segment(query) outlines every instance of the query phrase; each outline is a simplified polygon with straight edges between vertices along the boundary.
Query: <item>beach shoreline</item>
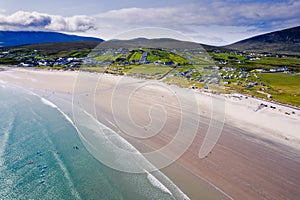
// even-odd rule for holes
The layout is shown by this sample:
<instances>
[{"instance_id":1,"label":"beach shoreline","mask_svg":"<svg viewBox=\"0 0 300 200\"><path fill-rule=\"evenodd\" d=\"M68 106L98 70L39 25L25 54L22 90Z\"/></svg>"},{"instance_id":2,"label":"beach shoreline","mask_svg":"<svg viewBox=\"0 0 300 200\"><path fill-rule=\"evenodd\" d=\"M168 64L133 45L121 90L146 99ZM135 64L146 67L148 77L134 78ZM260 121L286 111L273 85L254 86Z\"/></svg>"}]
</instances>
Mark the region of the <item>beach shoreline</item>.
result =
<instances>
[{"instance_id":1,"label":"beach shoreline","mask_svg":"<svg viewBox=\"0 0 300 200\"><path fill-rule=\"evenodd\" d=\"M199 159L198 152L208 125L208 124L201 126L195 139L188 150L175 162L179 165L182 166L192 173L213 184L220 189L234 198L238 199L243 198L254 199L257 197L269 198L294 197L299 194L300 188L293 185L299 183L299 177L292 178L292 174L298 171L300 160L297 156L299 153L300 136L296 133L300 128L300 118L299 111L281 105L277 105L257 99L242 97L241 100L231 96L225 96L225 125L224 130L216 146L210 155L205 159ZM71 96L74 91L73 87L79 72L65 72L38 70L32 70L15 68L0 72L0 77L2 81L32 90L39 90L43 91L50 96L56 93L63 93ZM106 74L102 76L101 83L105 83L102 88L97 88L101 94L95 96L97 100L96 105L96 116L103 115L103 121L99 120L112 128L114 119L110 112L109 102L110 88L114 86L120 79L125 78ZM188 190L189 180L177 180L187 175L178 175L178 171L182 171L179 166L175 167L171 165L161 170L173 180L176 185L180 185L184 192ZM211 94L204 94L195 92L196 98L200 105L199 109L204 117L210 118L211 106ZM172 134L166 138L162 137L153 138L143 142L156 150L172 139ZM167 100L172 97L164 94L165 91L161 90L155 86L151 86L142 91L150 96L154 94ZM157 100L138 96L134 106L138 110L148 103ZM169 108L171 112L170 117L172 125L165 128L162 132L170 132L171 128L176 123L177 115ZM137 85L147 81L127 77L125 82ZM142 126L148 119L143 117L143 112L140 111L135 113ZM282 161L288 158L288 172L284 172L282 177L279 173L284 169ZM197 187L187 192L193 199L197 197ZM184 91L190 94L190 90L182 88L174 89L173 86L168 86L177 91L177 95ZM280 179L284 179L283 184L273 178L277 173ZM262 102L269 106L265 107L255 112ZM273 172L267 176L262 174L269 171L268 167L272 168ZM269 159L272 161L269 165L263 162ZM249 177L251 173L257 173L257 176ZM105 94L107 98L99 98ZM272 106L276 106L276 110L269 107ZM289 185L282 187L287 181ZM139 150L144 150L146 149L142 146ZM260 176L263 176L258 180L254 180ZM256 155L259 151L262 155ZM272 166L277 163L280 166ZM287 111L291 115L286 115ZM271 152L275 151L274 156ZM181 181L186 183L182 185Z\"/></svg>"}]
</instances>

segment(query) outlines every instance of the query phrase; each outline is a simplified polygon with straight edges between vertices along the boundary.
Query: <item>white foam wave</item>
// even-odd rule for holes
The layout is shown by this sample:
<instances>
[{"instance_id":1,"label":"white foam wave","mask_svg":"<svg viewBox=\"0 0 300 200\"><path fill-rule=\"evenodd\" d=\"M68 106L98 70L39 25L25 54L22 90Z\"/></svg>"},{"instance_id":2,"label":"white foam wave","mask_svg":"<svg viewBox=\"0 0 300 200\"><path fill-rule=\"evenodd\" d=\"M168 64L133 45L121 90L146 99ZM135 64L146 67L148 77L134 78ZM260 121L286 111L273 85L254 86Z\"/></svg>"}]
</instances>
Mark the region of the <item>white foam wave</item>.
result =
<instances>
[{"instance_id":1,"label":"white foam wave","mask_svg":"<svg viewBox=\"0 0 300 200\"><path fill-rule=\"evenodd\" d=\"M41 96L41 101L45 104L54 108L58 108L55 104L49 101L42 97Z\"/></svg>"},{"instance_id":2,"label":"white foam wave","mask_svg":"<svg viewBox=\"0 0 300 200\"><path fill-rule=\"evenodd\" d=\"M71 178L68 171L63 162L59 157L55 157L56 160L64 174L65 178L68 180L69 188L70 188L72 193L76 200L77 199L81 199L79 194L75 188L74 186ZM1 145L0 150L0 168L3 164L2 154L3 156L3 154L9 138L9 134L11 130L13 125L14 120L13 118L9 120L9 124L5 130L4 131L4 135L2 136L0 145ZM28 94L39 97L44 104L56 109L73 125L77 131L78 131L77 127L74 126L73 121L69 118L69 116L64 113L59 107L50 101L46 99L31 91L27 90L24 90L28 92ZM48 137L49 142L51 142L52 144L52 142Z\"/></svg>"},{"instance_id":3,"label":"white foam wave","mask_svg":"<svg viewBox=\"0 0 300 200\"><path fill-rule=\"evenodd\" d=\"M0 86L3 88L7 88L8 86L7 82L2 80L0 80Z\"/></svg>"},{"instance_id":4,"label":"white foam wave","mask_svg":"<svg viewBox=\"0 0 300 200\"><path fill-rule=\"evenodd\" d=\"M60 158L56 156L55 158L60 167L63 172L65 177L68 181L69 187L70 188L72 193L76 198L77 199L81 199L79 194L75 188L74 186L71 178L68 171L63 162ZM41 100L44 104L56 109L74 126L73 122L69 117L69 116L64 113L59 107L50 101L34 93L31 94L33 94L40 97ZM49 138L49 142L53 143L52 142ZM78 129L75 126L76 130Z\"/></svg>"},{"instance_id":5,"label":"white foam wave","mask_svg":"<svg viewBox=\"0 0 300 200\"><path fill-rule=\"evenodd\" d=\"M155 187L160 189L164 192L169 194L177 199L180 199L189 200L189 197L180 190L177 185L176 185L165 175L162 172L158 170L155 171L155 176L151 174L144 168L143 167L143 171L147 174L147 178L150 183ZM150 170L155 168L135 147L122 137L114 131L108 127L101 123L89 113L85 111L83 111L83 113L90 117L92 120L103 128L104 126L104 129L109 130L109 132L114 133L113 135L106 135L108 138L111 137L117 136L118 142L122 143L122 149L126 149L126 151L131 152L137 155L143 159L139 160L143 163L136 163L141 169L142 167L143 166L148 165ZM82 139L83 139L88 143L90 142L86 140L86 139L80 132L77 128L76 128Z\"/></svg>"},{"instance_id":6,"label":"white foam wave","mask_svg":"<svg viewBox=\"0 0 300 200\"><path fill-rule=\"evenodd\" d=\"M47 105L58 110L73 126L74 124L70 117L61 110L58 106L46 99L42 97L40 97L42 102Z\"/></svg>"},{"instance_id":7,"label":"white foam wave","mask_svg":"<svg viewBox=\"0 0 300 200\"><path fill-rule=\"evenodd\" d=\"M0 137L0 142L1 140L0 146L1 144L0 149L0 167L2 167L4 163L4 159L3 158L4 152L6 148L9 138L9 134L10 134L13 124L14 119L12 117L8 120L8 124L6 128L4 128L2 137Z\"/></svg>"},{"instance_id":8,"label":"white foam wave","mask_svg":"<svg viewBox=\"0 0 300 200\"><path fill-rule=\"evenodd\" d=\"M165 192L170 194L171 196L172 194L161 182L156 179L153 175L146 171L147 175L147 178L149 181L153 186L158 188Z\"/></svg>"},{"instance_id":9,"label":"white foam wave","mask_svg":"<svg viewBox=\"0 0 300 200\"><path fill-rule=\"evenodd\" d=\"M118 136L118 139L123 146L122 147L123 149L127 149L125 150L127 151L138 154L141 156L143 156L135 147L122 137L120 136L114 131L110 128L101 123L94 117L89 113L85 111L83 111L84 113L90 117L93 121L99 125L104 129L108 130L111 133L115 133L112 135L117 136Z\"/></svg>"},{"instance_id":10,"label":"white foam wave","mask_svg":"<svg viewBox=\"0 0 300 200\"><path fill-rule=\"evenodd\" d=\"M113 136L117 136L117 138L122 145L122 148L128 150L126 151L132 152L139 155L150 166L152 166L152 165L135 147L122 137L111 129L98 121L98 120L89 113L84 110L83 109L84 114L85 114L91 118L95 123L101 126L101 128L106 130L111 133L114 133ZM86 140L84 141L89 143L83 135L75 124L70 118L67 114L66 114L56 105L50 101L42 97L40 97L43 103L56 109L71 123L81 137L80 138ZM151 174L145 170L144 170L147 174L147 178L151 184L155 187L160 189L164 192L169 194L173 196L172 192L161 182ZM176 191L177 195L179 192L180 196L184 198L182 199L189 199L171 180L162 173L159 171L155 172L160 174L159 175L160 179L163 179L165 184L167 184L169 188L172 188L172 191ZM155 168L153 167L155 166L151 167L149 168ZM71 180L70 177L69 180Z\"/></svg>"},{"instance_id":11,"label":"white foam wave","mask_svg":"<svg viewBox=\"0 0 300 200\"><path fill-rule=\"evenodd\" d=\"M72 180L69 173L62 160L57 157L59 156L55 156L56 160L64 174L64 175L68 181L69 187L70 189L71 187L71 191L74 197L75 195L76 199L81 199L79 194L75 188L73 184Z\"/></svg>"},{"instance_id":12,"label":"white foam wave","mask_svg":"<svg viewBox=\"0 0 300 200\"><path fill-rule=\"evenodd\" d=\"M61 159L60 160L59 156L55 156L55 158L60 168L63 173L65 178L67 179L68 185L70 189L72 194L75 198L76 199L81 199L81 198L79 194L75 188L72 181L71 177L65 165ZM47 139L49 143L51 143L52 146L54 146L54 145L50 138L47 135Z\"/></svg>"},{"instance_id":13,"label":"white foam wave","mask_svg":"<svg viewBox=\"0 0 300 200\"><path fill-rule=\"evenodd\" d=\"M6 81L0 80L0 84L2 85L3 83L3 85L7 83Z\"/></svg>"}]
</instances>

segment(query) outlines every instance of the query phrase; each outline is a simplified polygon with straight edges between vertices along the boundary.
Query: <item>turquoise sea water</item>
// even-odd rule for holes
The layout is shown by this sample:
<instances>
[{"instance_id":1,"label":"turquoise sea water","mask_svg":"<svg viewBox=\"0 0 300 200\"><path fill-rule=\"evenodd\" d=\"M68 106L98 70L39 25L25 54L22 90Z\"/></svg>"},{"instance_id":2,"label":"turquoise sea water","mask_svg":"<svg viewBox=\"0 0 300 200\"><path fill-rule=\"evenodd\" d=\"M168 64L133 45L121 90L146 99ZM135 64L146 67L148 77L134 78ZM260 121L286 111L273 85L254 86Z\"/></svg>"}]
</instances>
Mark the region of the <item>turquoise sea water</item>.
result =
<instances>
[{"instance_id":1,"label":"turquoise sea water","mask_svg":"<svg viewBox=\"0 0 300 200\"><path fill-rule=\"evenodd\" d=\"M67 120L63 114L56 109L44 103L40 97L36 96L17 88L4 87L0 85L0 199L174 199L174 196L164 189L146 174L131 174L117 171L107 167L93 157L85 148L81 142L73 125Z\"/></svg>"}]
</instances>

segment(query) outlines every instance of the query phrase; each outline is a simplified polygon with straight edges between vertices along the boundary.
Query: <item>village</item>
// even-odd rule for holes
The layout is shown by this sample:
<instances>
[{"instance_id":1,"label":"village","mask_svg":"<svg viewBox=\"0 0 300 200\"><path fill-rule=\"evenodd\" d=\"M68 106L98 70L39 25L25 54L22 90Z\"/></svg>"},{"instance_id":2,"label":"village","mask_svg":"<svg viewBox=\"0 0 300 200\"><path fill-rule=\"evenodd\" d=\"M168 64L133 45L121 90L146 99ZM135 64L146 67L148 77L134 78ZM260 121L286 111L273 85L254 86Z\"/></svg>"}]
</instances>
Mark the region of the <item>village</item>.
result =
<instances>
[{"instance_id":1,"label":"village","mask_svg":"<svg viewBox=\"0 0 300 200\"><path fill-rule=\"evenodd\" d=\"M238 89L241 93L241 89L254 90L257 94L272 98L272 95L267 92L271 88L261 79L259 74L266 73L277 73L294 74L294 68L290 68L286 65L271 65L267 64L263 65L258 62L263 61L277 59L288 59L283 55L273 55L270 53L248 53L236 51L224 52L217 50L206 54L202 49L144 49L140 48L136 49L117 49L109 48L98 51L89 58L84 60L84 64L92 64L105 67L105 72L108 73L123 75L129 75L144 78L162 79L168 82L185 87L187 86L193 89L209 89L208 84L216 84L221 85L230 90L234 90ZM185 81L187 84L181 84Z\"/></svg>"},{"instance_id":2,"label":"village","mask_svg":"<svg viewBox=\"0 0 300 200\"><path fill-rule=\"evenodd\" d=\"M103 49L93 49L87 57L44 55L37 50L26 52L18 51L14 52L4 51L0 52L1 64L7 64L22 67L31 67L51 69L67 70L90 69L87 71L95 71L119 75L124 75L150 79L160 79L167 83L175 84L184 87L189 87L196 90L210 90L209 85L213 84L221 86L227 91L235 91L272 99L273 97L272 93L276 92L262 76L264 74L297 74L300 70L298 64L298 58L290 57L268 53L261 53L233 51L227 51L215 50L208 52L202 49L177 49L145 48L137 48L133 49L123 48L105 48Z\"/></svg>"}]
</instances>

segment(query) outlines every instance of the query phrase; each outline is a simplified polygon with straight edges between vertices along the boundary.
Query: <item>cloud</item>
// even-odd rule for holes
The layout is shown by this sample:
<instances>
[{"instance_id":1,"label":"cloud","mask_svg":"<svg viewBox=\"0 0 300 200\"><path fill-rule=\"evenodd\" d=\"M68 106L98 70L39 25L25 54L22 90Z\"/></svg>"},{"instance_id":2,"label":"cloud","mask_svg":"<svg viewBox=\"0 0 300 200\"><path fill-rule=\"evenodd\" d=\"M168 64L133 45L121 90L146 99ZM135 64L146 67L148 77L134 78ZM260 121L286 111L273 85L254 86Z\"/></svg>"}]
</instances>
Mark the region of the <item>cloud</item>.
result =
<instances>
[{"instance_id":1,"label":"cloud","mask_svg":"<svg viewBox=\"0 0 300 200\"><path fill-rule=\"evenodd\" d=\"M110 39L116 35L120 35L122 32L134 29L148 27L160 27L175 30L199 42L214 44L226 44L255 35L281 29L299 25L300 11L300 0L263 0L243 0L239 1L233 0L209 0L193 1L195 0L180 4L175 3L171 6L151 7L145 8L137 7L133 7L111 10L90 16L84 15L78 15L67 17L59 15L52 15L43 13L19 11L9 15L5 12L0 11L0 29L5 30L47 30L78 33L98 36L105 39Z\"/></svg>"},{"instance_id":2,"label":"cloud","mask_svg":"<svg viewBox=\"0 0 300 200\"><path fill-rule=\"evenodd\" d=\"M206 1L195 3L182 5L174 7L148 8L126 8L117 10L113 10L103 13L97 15L97 18L109 20L117 20L129 24L150 24L163 25L167 24L176 26L177 25L225 25L229 26L236 25L258 25L263 22L268 23L273 23L277 21L281 21L293 19L299 19L300 15L300 1L277 1L272 2L260 1L247 1L242 3L238 1Z\"/></svg>"},{"instance_id":3,"label":"cloud","mask_svg":"<svg viewBox=\"0 0 300 200\"><path fill-rule=\"evenodd\" d=\"M97 20L106 23L116 26L118 30L125 30L146 27L161 27L173 29L193 38L201 42L208 42L212 44L222 43L227 44L234 41L258 34L299 25L300 9L300 1L295 0L281 1L282 0L272 1L248 0L244 1L226 0L227 1L214 0L212 1L200 1L193 3L172 6L153 8L126 8L115 10L111 10L94 16Z\"/></svg>"},{"instance_id":4,"label":"cloud","mask_svg":"<svg viewBox=\"0 0 300 200\"><path fill-rule=\"evenodd\" d=\"M51 15L43 13L33 12L18 11L18 12L12 14L8 16L0 15L0 26L9 29L32 29L57 31L74 32L82 32L90 30L95 28L95 23L93 18L84 15L80 15L69 17L65 17L57 15Z\"/></svg>"},{"instance_id":5,"label":"cloud","mask_svg":"<svg viewBox=\"0 0 300 200\"><path fill-rule=\"evenodd\" d=\"M52 19L51 23L45 27L46 29L59 31L76 32L83 32L88 30L95 29L94 20L91 18L87 16L81 15L77 15L79 16L67 17L67 18L60 16L53 16Z\"/></svg>"}]
</instances>

